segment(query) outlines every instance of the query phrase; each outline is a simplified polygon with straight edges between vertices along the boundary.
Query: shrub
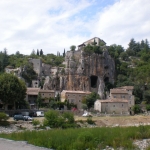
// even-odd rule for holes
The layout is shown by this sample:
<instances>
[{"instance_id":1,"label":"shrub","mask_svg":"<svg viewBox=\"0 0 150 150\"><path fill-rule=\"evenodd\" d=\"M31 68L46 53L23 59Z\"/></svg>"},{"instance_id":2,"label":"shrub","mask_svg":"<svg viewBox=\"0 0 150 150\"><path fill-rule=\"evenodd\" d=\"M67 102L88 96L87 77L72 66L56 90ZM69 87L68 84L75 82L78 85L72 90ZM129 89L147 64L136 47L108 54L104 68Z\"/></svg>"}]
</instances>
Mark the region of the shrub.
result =
<instances>
[{"instance_id":1,"label":"shrub","mask_svg":"<svg viewBox=\"0 0 150 150\"><path fill-rule=\"evenodd\" d=\"M9 118L5 113L1 112L0 113L0 121L5 121Z\"/></svg>"},{"instance_id":2,"label":"shrub","mask_svg":"<svg viewBox=\"0 0 150 150\"><path fill-rule=\"evenodd\" d=\"M132 109L134 112L135 113L140 113L141 110L139 105L134 105L132 108Z\"/></svg>"},{"instance_id":3,"label":"shrub","mask_svg":"<svg viewBox=\"0 0 150 150\"><path fill-rule=\"evenodd\" d=\"M40 121L36 119L32 121L32 124L35 126L40 125Z\"/></svg>"},{"instance_id":4,"label":"shrub","mask_svg":"<svg viewBox=\"0 0 150 150\"><path fill-rule=\"evenodd\" d=\"M45 113L45 118L44 123L43 121L44 126L50 126L52 128L59 128L59 127L63 128L67 128L76 127L74 117L72 113L66 112L63 114L59 114L59 112L54 110L51 110Z\"/></svg>"},{"instance_id":5,"label":"shrub","mask_svg":"<svg viewBox=\"0 0 150 150\"><path fill-rule=\"evenodd\" d=\"M95 122L91 119L93 118L89 117L87 119L87 123L90 124L95 124Z\"/></svg>"}]
</instances>

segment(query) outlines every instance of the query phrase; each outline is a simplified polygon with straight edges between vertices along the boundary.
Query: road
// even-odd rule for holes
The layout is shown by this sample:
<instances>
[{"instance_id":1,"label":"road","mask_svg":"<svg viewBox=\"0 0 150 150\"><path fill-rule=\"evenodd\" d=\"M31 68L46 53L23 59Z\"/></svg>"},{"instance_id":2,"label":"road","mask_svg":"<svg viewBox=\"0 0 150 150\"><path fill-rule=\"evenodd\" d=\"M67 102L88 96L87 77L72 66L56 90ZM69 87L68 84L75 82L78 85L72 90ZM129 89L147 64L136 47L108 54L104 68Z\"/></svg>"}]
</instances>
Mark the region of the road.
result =
<instances>
[{"instance_id":1,"label":"road","mask_svg":"<svg viewBox=\"0 0 150 150\"><path fill-rule=\"evenodd\" d=\"M26 143L28 142L22 141L16 141L4 139L0 138L0 149L3 150L51 150L53 149L49 149L35 146L28 144Z\"/></svg>"}]
</instances>

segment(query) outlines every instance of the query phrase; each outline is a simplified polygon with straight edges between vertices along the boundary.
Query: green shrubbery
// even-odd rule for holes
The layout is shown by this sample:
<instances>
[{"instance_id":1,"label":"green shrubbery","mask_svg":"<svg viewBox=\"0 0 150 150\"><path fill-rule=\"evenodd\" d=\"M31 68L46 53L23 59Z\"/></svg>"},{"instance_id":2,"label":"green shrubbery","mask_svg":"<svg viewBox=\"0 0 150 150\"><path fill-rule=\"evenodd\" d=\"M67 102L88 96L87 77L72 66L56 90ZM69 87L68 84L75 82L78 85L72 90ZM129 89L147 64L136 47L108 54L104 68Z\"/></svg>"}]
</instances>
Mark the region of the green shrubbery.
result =
<instances>
[{"instance_id":1,"label":"green shrubbery","mask_svg":"<svg viewBox=\"0 0 150 150\"><path fill-rule=\"evenodd\" d=\"M0 137L5 138L16 140L19 140L28 141L28 143L33 144L37 146L45 147L57 150L83 150L87 149L92 150L96 150L103 149L107 146L113 147L115 149L121 147L124 149L130 150L132 149L136 149L133 143L134 140L146 138L150 138L150 126L141 126L137 127L116 127L112 128L107 127L95 128L85 128L65 129L59 129L47 130L39 131L33 130L35 131L27 131L15 133L7 134L0 134Z\"/></svg>"},{"instance_id":2,"label":"green shrubbery","mask_svg":"<svg viewBox=\"0 0 150 150\"><path fill-rule=\"evenodd\" d=\"M50 126L52 128L67 128L76 127L76 126L73 114L68 112L63 112L65 113L61 114L57 111L53 110L51 110L45 113L45 119L43 123L44 126Z\"/></svg>"},{"instance_id":3,"label":"green shrubbery","mask_svg":"<svg viewBox=\"0 0 150 150\"><path fill-rule=\"evenodd\" d=\"M6 126L10 124L7 122L7 121L9 117L4 113L2 112L0 112L0 126Z\"/></svg>"}]
</instances>

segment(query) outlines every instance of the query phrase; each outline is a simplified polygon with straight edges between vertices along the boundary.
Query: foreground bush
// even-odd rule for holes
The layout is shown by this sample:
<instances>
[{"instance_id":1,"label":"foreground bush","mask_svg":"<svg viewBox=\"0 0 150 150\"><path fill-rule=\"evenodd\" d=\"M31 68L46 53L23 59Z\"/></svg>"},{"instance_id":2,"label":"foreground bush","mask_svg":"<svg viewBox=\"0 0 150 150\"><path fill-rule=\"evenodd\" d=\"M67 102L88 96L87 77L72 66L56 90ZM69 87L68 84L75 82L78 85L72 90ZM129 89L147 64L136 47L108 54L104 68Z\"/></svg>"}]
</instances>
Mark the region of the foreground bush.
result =
<instances>
[{"instance_id":1,"label":"foreground bush","mask_svg":"<svg viewBox=\"0 0 150 150\"><path fill-rule=\"evenodd\" d=\"M0 112L0 126L8 126L9 124L9 122L7 121L9 117L4 113L2 112Z\"/></svg>"},{"instance_id":2,"label":"foreground bush","mask_svg":"<svg viewBox=\"0 0 150 150\"><path fill-rule=\"evenodd\" d=\"M73 114L69 112L65 112L62 114L61 114L57 111L53 110L49 110L49 111L45 113L45 119L43 124L45 125L43 126L50 126L52 128L67 128L76 127L75 120L74 121L74 116Z\"/></svg>"},{"instance_id":3,"label":"foreground bush","mask_svg":"<svg viewBox=\"0 0 150 150\"><path fill-rule=\"evenodd\" d=\"M5 138L11 139L15 140L28 141L28 143L38 146L40 146L50 148L57 150L83 150L87 149L92 150L96 149L98 150L103 149L107 146L114 147L112 148L117 149L118 147L122 147L125 149L129 150L136 149L134 145L132 144L133 140L146 138L150 138L150 126L142 126L138 127L116 127L112 128L108 127L96 128L88 128L62 129L57 129L42 131L27 131L18 133L6 134L0 134L0 137Z\"/></svg>"}]
</instances>

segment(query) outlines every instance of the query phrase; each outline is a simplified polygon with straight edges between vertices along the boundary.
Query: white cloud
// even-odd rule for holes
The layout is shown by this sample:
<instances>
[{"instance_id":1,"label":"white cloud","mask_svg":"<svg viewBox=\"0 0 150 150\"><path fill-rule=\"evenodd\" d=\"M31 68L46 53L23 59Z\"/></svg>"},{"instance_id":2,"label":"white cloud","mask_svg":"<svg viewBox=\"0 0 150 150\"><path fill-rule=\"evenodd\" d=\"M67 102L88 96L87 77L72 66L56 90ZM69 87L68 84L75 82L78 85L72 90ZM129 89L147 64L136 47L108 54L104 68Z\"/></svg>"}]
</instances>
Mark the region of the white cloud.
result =
<instances>
[{"instance_id":1,"label":"white cloud","mask_svg":"<svg viewBox=\"0 0 150 150\"><path fill-rule=\"evenodd\" d=\"M0 15L0 31L1 35L0 40L0 51L5 47L8 49L8 53L14 53L19 50L22 53L26 54L30 54L33 49L42 49L46 53L57 53L58 50L62 52L65 47L69 48L70 45L75 44L79 44L83 37L79 37L76 33L76 27L79 31L79 26L84 24L80 20L76 21L75 20L71 21L70 18L91 5L88 0L82 0L77 2L76 0L61 0L61 2L58 0L43 0L45 1L29 0L24 1L22 0L9 0L5 1L0 1L0 9L2 13Z\"/></svg>"},{"instance_id":2,"label":"white cloud","mask_svg":"<svg viewBox=\"0 0 150 150\"><path fill-rule=\"evenodd\" d=\"M94 27L95 31L91 35L96 35L105 40L107 44L107 45L114 44L114 43L122 45L126 48L131 38L133 38L137 41L141 41L143 39L150 39L150 22L149 18L150 10L150 4L149 0L122 0L118 1L112 5L107 7L101 12L97 14L95 21L97 20L97 22L95 26Z\"/></svg>"},{"instance_id":3,"label":"white cloud","mask_svg":"<svg viewBox=\"0 0 150 150\"><path fill-rule=\"evenodd\" d=\"M116 43L116 44L120 44L126 47L132 37L137 41L141 41L140 40L145 38L150 39L150 22L149 18L150 10L150 5L149 0L116 0L114 4L108 5L102 9L103 0L47 0L25 0L0 0L0 9L1 10L0 17L0 34L1 32L0 41L0 52L5 47L7 48L9 54L14 53L19 50L22 53L26 54L30 54L33 49L43 49L45 54L50 53L54 53L56 54L58 50L62 53L65 47L67 51L71 45L78 45L87 40L91 38L96 36L102 38L108 45ZM99 10L99 12L96 12L92 17L92 10ZM89 12L88 12L87 8L91 8Z\"/></svg>"}]
</instances>

